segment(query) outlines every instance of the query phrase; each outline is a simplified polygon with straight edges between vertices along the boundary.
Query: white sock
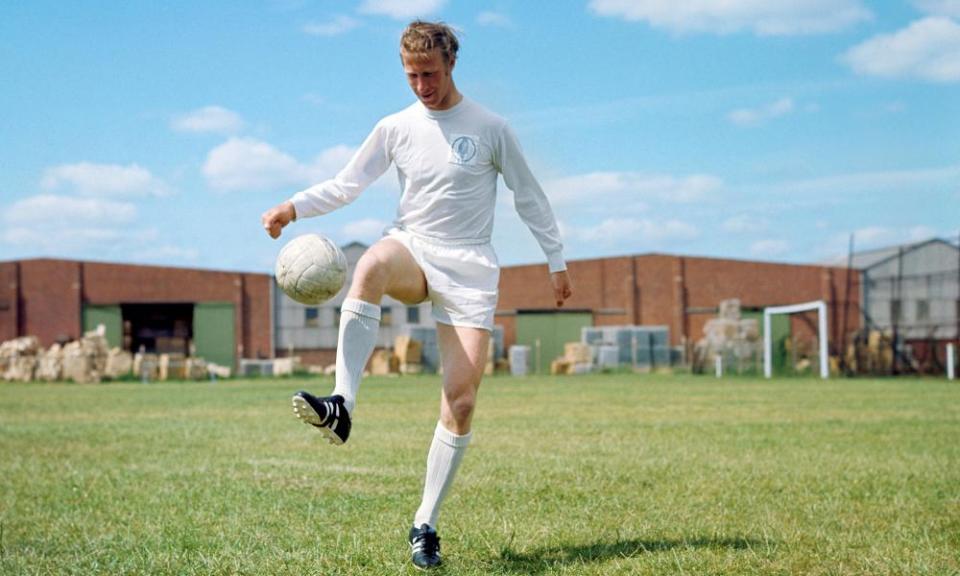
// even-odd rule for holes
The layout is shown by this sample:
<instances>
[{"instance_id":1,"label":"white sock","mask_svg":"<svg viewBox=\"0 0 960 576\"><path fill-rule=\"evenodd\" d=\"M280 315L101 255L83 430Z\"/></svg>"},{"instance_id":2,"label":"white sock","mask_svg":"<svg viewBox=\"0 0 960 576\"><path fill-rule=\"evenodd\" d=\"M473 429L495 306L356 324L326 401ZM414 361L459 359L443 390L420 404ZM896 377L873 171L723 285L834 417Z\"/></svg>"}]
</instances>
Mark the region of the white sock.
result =
<instances>
[{"instance_id":1,"label":"white sock","mask_svg":"<svg viewBox=\"0 0 960 576\"><path fill-rule=\"evenodd\" d=\"M422 502L415 515L414 525L418 527L424 523L436 529L440 507L453 481L471 438L472 433L458 436L447 430L442 423L438 422L427 458L427 468Z\"/></svg>"},{"instance_id":2,"label":"white sock","mask_svg":"<svg viewBox=\"0 0 960 576\"><path fill-rule=\"evenodd\" d=\"M380 306L357 299L348 298L342 303L337 352L334 394L343 395L348 413L352 414L355 405L360 383L365 366L376 344L381 314Z\"/></svg>"}]
</instances>

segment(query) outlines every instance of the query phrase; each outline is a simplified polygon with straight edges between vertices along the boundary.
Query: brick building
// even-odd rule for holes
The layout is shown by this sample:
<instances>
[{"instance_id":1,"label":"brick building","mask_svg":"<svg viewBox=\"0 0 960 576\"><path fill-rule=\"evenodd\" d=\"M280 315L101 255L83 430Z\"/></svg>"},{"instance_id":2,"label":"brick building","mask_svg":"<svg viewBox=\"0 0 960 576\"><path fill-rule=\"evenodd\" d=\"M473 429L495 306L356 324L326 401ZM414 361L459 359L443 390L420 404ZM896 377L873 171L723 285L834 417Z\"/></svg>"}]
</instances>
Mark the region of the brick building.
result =
<instances>
[{"instance_id":1,"label":"brick building","mask_svg":"<svg viewBox=\"0 0 960 576\"><path fill-rule=\"evenodd\" d=\"M43 346L78 338L84 332L104 323L110 345L134 351L194 353L218 364L233 366L242 357L269 357L273 355L273 332L270 301L273 282L271 275L165 267L130 265L48 259L0 262L0 341L27 335L37 336Z\"/></svg>"},{"instance_id":2,"label":"brick building","mask_svg":"<svg viewBox=\"0 0 960 576\"><path fill-rule=\"evenodd\" d=\"M575 293L560 312L555 308L546 265L513 266L502 269L500 284L501 291L496 322L504 327L505 344L528 343L524 324L535 320L540 333L563 333L561 340L578 339L581 326L626 325L664 326L668 328L670 343L684 354L703 336L704 323L716 316L719 303L727 299L738 298L746 315L759 315L765 307L820 300L828 303L830 343L839 343L844 329L851 332L859 327L860 273L853 270L848 285L846 268L812 265L799 265L657 254L570 261L568 265ZM815 331L807 318L794 319L794 330L812 335ZM555 318L553 323L544 320L544 315Z\"/></svg>"},{"instance_id":3,"label":"brick building","mask_svg":"<svg viewBox=\"0 0 960 576\"><path fill-rule=\"evenodd\" d=\"M83 331L105 324L109 343L132 351L191 352L221 364L235 366L240 358L266 358L294 353L313 363L331 363L336 343L336 311L343 294L321 307L295 306L276 290L271 275L46 259L0 262L0 341L24 335L37 335L44 346L79 337ZM496 324L503 328L501 351L516 343L527 344L533 339L549 341L543 357L548 361L566 341L578 340L583 326L639 325L667 327L671 346L682 355L702 336L705 322L716 315L718 304L724 299L739 298L745 314L759 314L763 307L817 300L828 302L831 344L841 342L839 335L859 328L860 274L854 270L848 286L846 268L785 264L654 254L572 261L568 264L576 293L560 311L555 307L545 264L502 268ZM392 310L379 345L388 346L394 334L412 326L432 326L428 303L410 308L388 299L383 303ZM346 247L354 263L365 247L353 244ZM795 329L813 334L813 327L798 317Z\"/></svg>"}]
</instances>

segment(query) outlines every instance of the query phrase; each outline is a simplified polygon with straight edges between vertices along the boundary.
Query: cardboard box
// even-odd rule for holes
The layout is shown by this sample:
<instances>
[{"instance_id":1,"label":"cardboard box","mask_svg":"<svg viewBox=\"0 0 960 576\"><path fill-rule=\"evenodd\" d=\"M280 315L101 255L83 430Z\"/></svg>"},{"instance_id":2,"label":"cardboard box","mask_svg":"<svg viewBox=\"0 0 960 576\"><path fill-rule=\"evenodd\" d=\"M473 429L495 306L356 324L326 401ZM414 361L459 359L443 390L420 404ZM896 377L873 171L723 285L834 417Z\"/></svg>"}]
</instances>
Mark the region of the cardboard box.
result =
<instances>
[{"instance_id":1,"label":"cardboard box","mask_svg":"<svg viewBox=\"0 0 960 576\"><path fill-rule=\"evenodd\" d=\"M592 363L592 351L589 345L579 342L571 342L564 345L564 359L572 363Z\"/></svg>"},{"instance_id":2,"label":"cardboard box","mask_svg":"<svg viewBox=\"0 0 960 576\"><path fill-rule=\"evenodd\" d=\"M65 353L63 360L63 378L79 383L95 382L99 382L99 376L93 369L93 363L91 358L85 354Z\"/></svg>"},{"instance_id":3,"label":"cardboard box","mask_svg":"<svg viewBox=\"0 0 960 576\"><path fill-rule=\"evenodd\" d=\"M231 368L229 367L219 365L211 362L212 363L207 363L206 367L208 375L215 377L224 378L230 378L231 374Z\"/></svg>"},{"instance_id":4,"label":"cardboard box","mask_svg":"<svg viewBox=\"0 0 960 576\"><path fill-rule=\"evenodd\" d=\"M61 380L63 376L63 356L60 344L53 344L49 350L38 357L38 364L35 375L36 379L44 381L54 381Z\"/></svg>"},{"instance_id":5,"label":"cardboard box","mask_svg":"<svg viewBox=\"0 0 960 576\"><path fill-rule=\"evenodd\" d=\"M571 365L572 365L570 361L565 358L558 358L551 362L550 371L551 375L563 375L568 374L569 369Z\"/></svg>"},{"instance_id":6,"label":"cardboard box","mask_svg":"<svg viewBox=\"0 0 960 576\"><path fill-rule=\"evenodd\" d=\"M156 380L159 376L159 359L156 354L148 353L138 353L134 355L133 368L133 373L135 377L150 380Z\"/></svg>"},{"instance_id":7,"label":"cardboard box","mask_svg":"<svg viewBox=\"0 0 960 576\"><path fill-rule=\"evenodd\" d=\"M422 360L422 344L418 341L413 339L407 335L400 335L395 338L394 345L395 353L401 364L420 364Z\"/></svg>"},{"instance_id":8,"label":"cardboard box","mask_svg":"<svg viewBox=\"0 0 960 576\"><path fill-rule=\"evenodd\" d=\"M132 372L133 362L133 355L129 352L116 347L111 349L107 356L104 371L104 376L108 378L114 379L128 375Z\"/></svg>"},{"instance_id":9,"label":"cardboard box","mask_svg":"<svg viewBox=\"0 0 960 576\"><path fill-rule=\"evenodd\" d=\"M207 378L208 374L207 363L203 358L195 357L190 357L185 360L185 369L184 369L186 378L192 380L203 380Z\"/></svg>"},{"instance_id":10,"label":"cardboard box","mask_svg":"<svg viewBox=\"0 0 960 576\"><path fill-rule=\"evenodd\" d=\"M300 366L300 356L292 356L294 357L276 358L273 361L273 376L280 376L293 375L295 371L297 371Z\"/></svg>"},{"instance_id":11,"label":"cardboard box","mask_svg":"<svg viewBox=\"0 0 960 576\"><path fill-rule=\"evenodd\" d=\"M399 360L390 350L381 349L375 351L372 356L370 362L370 373L374 375L385 375L399 372Z\"/></svg>"},{"instance_id":12,"label":"cardboard box","mask_svg":"<svg viewBox=\"0 0 960 576\"><path fill-rule=\"evenodd\" d=\"M8 381L25 382L32 382L38 363L37 356L20 356L10 360L6 372L2 378Z\"/></svg>"},{"instance_id":13,"label":"cardboard box","mask_svg":"<svg viewBox=\"0 0 960 576\"><path fill-rule=\"evenodd\" d=\"M159 357L159 378L161 381L170 380L182 380L186 378L186 366L184 354L161 354Z\"/></svg>"}]
</instances>

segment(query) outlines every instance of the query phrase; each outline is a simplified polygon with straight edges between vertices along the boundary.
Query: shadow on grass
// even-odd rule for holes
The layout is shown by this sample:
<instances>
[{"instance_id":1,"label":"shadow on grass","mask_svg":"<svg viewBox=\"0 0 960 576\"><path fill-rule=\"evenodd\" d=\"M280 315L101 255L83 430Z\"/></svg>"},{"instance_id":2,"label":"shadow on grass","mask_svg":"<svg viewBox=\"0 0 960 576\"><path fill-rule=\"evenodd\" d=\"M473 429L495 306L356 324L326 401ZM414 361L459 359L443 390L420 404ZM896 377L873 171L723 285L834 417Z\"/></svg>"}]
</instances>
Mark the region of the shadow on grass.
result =
<instances>
[{"instance_id":1,"label":"shadow on grass","mask_svg":"<svg viewBox=\"0 0 960 576\"><path fill-rule=\"evenodd\" d=\"M501 549L500 554L493 562L503 573L535 574L566 565L599 562L620 558L630 558L642 555L687 548L706 548L740 550L769 548L770 542L741 537L719 538L710 538L703 537L680 539L640 539L620 540L613 542L599 542L577 545L565 545L539 548L525 552L516 552L508 545Z\"/></svg>"}]
</instances>

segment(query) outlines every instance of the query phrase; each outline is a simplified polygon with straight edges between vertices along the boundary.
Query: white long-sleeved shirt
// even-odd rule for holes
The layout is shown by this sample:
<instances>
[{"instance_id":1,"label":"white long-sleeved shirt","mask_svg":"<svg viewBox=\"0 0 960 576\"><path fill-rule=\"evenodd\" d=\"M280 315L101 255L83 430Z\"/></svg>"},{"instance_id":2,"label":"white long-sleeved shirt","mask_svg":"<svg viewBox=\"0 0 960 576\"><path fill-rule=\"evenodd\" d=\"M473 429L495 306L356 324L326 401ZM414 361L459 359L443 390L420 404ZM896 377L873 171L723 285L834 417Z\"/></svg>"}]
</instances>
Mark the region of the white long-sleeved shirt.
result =
<instances>
[{"instance_id":1,"label":"white long-sleeved shirt","mask_svg":"<svg viewBox=\"0 0 960 576\"><path fill-rule=\"evenodd\" d=\"M547 197L529 168L514 134L505 120L465 97L456 106L444 111L430 110L418 102L399 112L383 118L375 127L347 165L335 177L297 193L291 199L298 218L326 214L355 200L363 190L383 174L393 162L396 166L402 192L394 225L426 239L449 244L469 244L488 243L492 235L498 172L513 192L516 210L535 237L547 257L550 273L566 269L558 227Z\"/></svg>"}]
</instances>

